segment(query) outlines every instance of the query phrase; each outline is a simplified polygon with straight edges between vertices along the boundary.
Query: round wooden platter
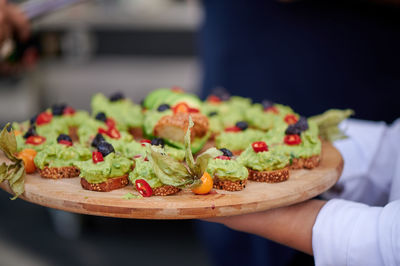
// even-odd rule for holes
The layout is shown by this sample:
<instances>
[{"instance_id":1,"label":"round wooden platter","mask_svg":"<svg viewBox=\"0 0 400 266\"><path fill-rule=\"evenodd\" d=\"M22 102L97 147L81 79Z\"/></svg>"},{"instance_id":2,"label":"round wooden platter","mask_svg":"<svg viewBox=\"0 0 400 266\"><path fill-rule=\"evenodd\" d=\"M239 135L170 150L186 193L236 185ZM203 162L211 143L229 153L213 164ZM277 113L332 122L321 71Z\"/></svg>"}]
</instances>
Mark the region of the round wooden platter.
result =
<instances>
[{"instance_id":1,"label":"round wooden platter","mask_svg":"<svg viewBox=\"0 0 400 266\"><path fill-rule=\"evenodd\" d=\"M38 174L26 175L25 192L20 198L33 203L48 207L66 211L93 215L126 218L155 219L190 219L220 216L229 216L261 211L278 207L291 205L314 197L327 190L335 184L339 178L343 168L343 160L339 152L329 143L324 143L320 166L311 170L291 170L289 180L285 182L272 184L249 181L245 189L238 192L230 192L219 190L214 190L218 193L205 195L196 195L188 190L184 190L174 195L164 197L158 196L143 198L124 199L123 196L129 193L138 195L131 185L121 189L109 192L93 192L82 189L79 178L52 180L41 178ZM9 185L5 182L0 185L3 190L10 192ZM1 157L0 161L4 161L5 157Z\"/></svg>"}]
</instances>

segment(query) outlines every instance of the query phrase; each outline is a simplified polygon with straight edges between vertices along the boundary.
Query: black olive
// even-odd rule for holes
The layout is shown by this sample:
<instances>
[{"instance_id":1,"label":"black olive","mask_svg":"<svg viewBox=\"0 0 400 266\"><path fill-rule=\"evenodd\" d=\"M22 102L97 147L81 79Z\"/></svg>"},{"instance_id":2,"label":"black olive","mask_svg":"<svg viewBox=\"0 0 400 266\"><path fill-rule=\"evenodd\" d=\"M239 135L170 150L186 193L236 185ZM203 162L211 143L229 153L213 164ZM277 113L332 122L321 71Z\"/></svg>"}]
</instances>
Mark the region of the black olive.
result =
<instances>
[{"instance_id":1,"label":"black olive","mask_svg":"<svg viewBox=\"0 0 400 266\"><path fill-rule=\"evenodd\" d=\"M11 124L10 126L9 124L6 129L8 132L11 132L12 128Z\"/></svg>"},{"instance_id":2,"label":"black olive","mask_svg":"<svg viewBox=\"0 0 400 266\"><path fill-rule=\"evenodd\" d=\"M273 102L269 100L263 100L262 103L261 103L264 109L267 109L274 106L274 102Z\"/></svg>"},{"instance_id":3,"label":"black olive","mask_svg":"<svg viewBox=\"0 0 400 266\"><path fill-rule=\"evenodd\" d=\"M285 134L288 135L300 135L302 131L297 127L296 128L296 124L291 124L293 125L289 125L285 131Z\"/></svg>"},{"instance_id":4,"label":"black olive","mask_svg":"<svg viewBox=\"0 0 400 266\"><path fill-rule=\"evenodd\" d=\"M97 148L98 144L101 142L105 142L105 140L103 136L101 135L103 134L98 133L92 141L91 146Z\"/></svg>"},{"instance_id":5,"label":"black olive","mask_svg":"<svg viewBox=\"0 0 400 266\"><path fill-rule=\"evenodd\" d=\"M304 131L308 129L309 127L307 119L305 117L301 116L296 124L295 123L296 127L297 127L302 131Z\"/></svg>"},{"instance_id":6,"label":"black olive","mask_svg":"<svg viewBox=\"0 0 400 266\"><path fill-rule=\"evenodd\" d=\"M287 135L290 135L295 134L300 135L301 133L302 132L308 129L309 127L307 119L304 117L300 117L298 121L294 124L287 126L289 127L285 130L285 134Z\"/></svg>"},{"instance_id":7,"label":"black olive","mask_svg":"<svg viewBox=\"0 0 400 266\"><path fill-rule=\"evenodd\" d=\"M57 137L57 141L58 143L62 140L63 140L67 141L72 142L72 140L70 136L65 134L61 134Z\"/></svg>"},{"instance_id":8,"label":"black olive","mask_svg":"<svg viewBox=\"0 0 400 266\"><path fill-rule=\"evenodd\" d=\"M24 134L23 138L27 139L28 138L31 136L35 136L37 135L36 128L33 124L32 127L31 125L25 134Z\"/></svg>"},{"instance_id":9,"label":"black olive","mask_svg":"<svg viewBox=\"0 0 400 266\"><path fill-rule=\"evenodd\" d=\"M223 155L229 157L233 157L233 153L228 149L224 148L220 148L222 149L218 149L222 152L223 152Z\"/></svg>"},{"instance_id":10,"label":"black olive","mask_svg":"<svg viewBox=\"0 0 400 266\"><path fill-rule=\"evenodd\" d=\"M51 107L52 113L55 116L61 116L63 114L64 110L67 106L66 104L55 104Z\"/></svg>"},{"instance_id":11,"label":"black olive","mask_svg":"<svg viewBox=\"0 0 400 266\"><path fill-rule=\"evenodd\" d=\"M238 122L237 122L235 126L242 130L243 131L247 129L248 127L248 123L244 121L240 121Z\"/></svg>"},{"instance_id":12,"label":"black olive","mask_svg":"<svg viewBox=\"0 0 400 266\"><path fill-rule=\"evenodd\" d=\"M155 138L151 140L151 145L160 146L161 144L161 147L164 147L165 144L163 139L159 138Z\"/></svg>"},{"instance_id":13,"label":"black olive","mask_svg":"<svg viewBox=\"0 0 400 266\"><path fill-rule=\"evenodd\" d=\"M170 105L166 104L161 104L157 109L157 111L162 112L166 110L170 109Z\"/></svg>"},{"instance_id":14,"label":"black olive","mask_svg":"<svg viewBox=\"0 0 400 266\"><path fill-rule=\"evenodd\" d=\"M105 141L98 143L97 148L99 152L104 156L102 157L105 157L109 154L113 152L115 152L114 147L109 143Z\"/></svg>"},{"instance_id":15,"label":"black olive","mask_svg":"<svg viewBox=\"0 0 400 266\"><path fill-rule=\"evenodd\" d=\"M30 125L34 125L36 122L36 120L38 116L38 114L34 115L34 116L30 118Z\"/></svg>"},{"instance_id":16,"label":"black olive","mask_svg":"<svg viewBox=\"0 0 400 266\"><path fill-rule=\"evenodd\" d=\"M212 117L218 115L218 112L214 111L212 112L211 112L207 115L210 117Z\"/></svg>"},{"instance_id":17,"label":"black olive","mask_svg":"<svg viewBox=\"0 0 400 266\"><path fill-rule=\"evenodd\" d=\"M99 112L95 117L95 119L101 121L106 122L107 118L104 112Z\"/></svg>"},{"instance_id":18,"label":"black olive","mask_svg":"<svg viewBox=\"0 0 400 266\"><path fill-rule=\"evenodd\" d=\"M112 102L124 99L125 97L123 93L121 92L117 92L113 94L109 97L109 100Z\"/></svg>"}]
</instances>

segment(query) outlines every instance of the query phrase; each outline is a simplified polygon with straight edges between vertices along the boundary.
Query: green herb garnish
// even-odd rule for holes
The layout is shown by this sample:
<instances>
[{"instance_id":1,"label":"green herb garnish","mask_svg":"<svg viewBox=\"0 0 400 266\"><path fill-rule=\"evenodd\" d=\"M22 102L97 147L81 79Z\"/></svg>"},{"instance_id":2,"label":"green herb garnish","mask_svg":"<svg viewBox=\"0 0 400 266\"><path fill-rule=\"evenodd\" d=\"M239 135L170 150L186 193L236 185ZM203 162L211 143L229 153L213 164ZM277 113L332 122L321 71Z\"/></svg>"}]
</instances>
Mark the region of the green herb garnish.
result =
<instances>
[{"instance_id":1,"label":"green herb garnish","mask_svg":"<svg viewBox=\"0 0 400 266\"><path fill-rule=\"evenodd\" d=\"M24 165L23 160L16 157L15 155L17 152L17 144L14 132L11 127L10 131L7 130L10 125L9 122L2 130L0 133L0 150L2 150L7 158L13 162L11 164L7 164L3 162L0 166L0 183L1 183L7 180L11 189L14 193L14 197L11 199L13 200L19 197L24 191L24 183L26 174Z\"/></svg>"}]
</instances>

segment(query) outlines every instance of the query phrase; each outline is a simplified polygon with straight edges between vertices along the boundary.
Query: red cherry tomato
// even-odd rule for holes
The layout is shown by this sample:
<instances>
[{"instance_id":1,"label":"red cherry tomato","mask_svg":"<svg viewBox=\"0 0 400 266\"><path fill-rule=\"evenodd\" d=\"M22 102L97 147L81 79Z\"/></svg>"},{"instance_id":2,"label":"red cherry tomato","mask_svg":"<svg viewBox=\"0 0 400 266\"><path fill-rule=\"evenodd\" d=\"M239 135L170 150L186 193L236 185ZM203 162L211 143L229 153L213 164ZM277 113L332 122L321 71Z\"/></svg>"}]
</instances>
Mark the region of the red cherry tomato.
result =
<instances>
[{"instance_id":1,"label":"red cherry tomato","mask_svg":"<svg viewBox=\"0 0 400 266\"><path fill-rule=\"evenodd\" d=\"M53 117L51 113L47 112L43 112L39 114L36 120L36 124L39 125L43 125L48 123L51 122L52 118Z\"/></svg>"},{"instance_id":2,"label":"red cherry tomato","mask_svg":"<svg viewBox=\"0 0 400 266\"><path fill-rule=\"evenodd\" d=\"M152 196L153 192L153 191L150 185L143 179L139 179L135 181L135 185L138 192L144 197L148 197Z\"/></svg>"},{"instance_id":3,"label":"red cherry tomato","mask_svg":"<svg viewBox=\"0 0 400 266\"><path fill-rule=\"evenodd\" d=\"M98 151L93 151L92 156L92 160L94 164L97 164L99 162L105 161L104 160L102 153Z\"/></svg>"},{"instance_id":4,"label":"red cherry tomato","mask_svg":"<svg viewBox=\"0 0 400 266\"><path fill-rule=\"evenodd\" d=\"M252 145L253 150L257 153L260 152L264 152L268 151L268 147L266 143L263 141L256 141L258 142L253 142Z\"/></svg>"},{"instance_id":5,"label":"red cherry tomato","mask_svg":"<svg viewBox=\"0 0 400 266\"><path fill-rule=\"evenodd\" d=\"M231 127L225 128L225 132L240 132L241 130L239 127L235 126Z\"/></svg>"},{"instance_id":6,"label":"red cherry tomato","mask_svg":"<svg viewBox=\"0 0 400 266\"><path fill-rule=\"evenodd\" d=\"M113 128L117 125L116 124L115 120L111 118L107 118L105 123L107 123L105 124L109 127L107 128Z\"/></svg>"},{"instance_id":7,"label":"red cherry tomato","mask_svg":"<svg viewBox=\"0 0 400 266\"><path fill-rule=\"evenodd\" d=\"M286 123L290 125L293 124L297 123L298 119L294 114L289 114L285 116L284 120Z\"/></svg>"},{"instance_id":8,"label":"red cherry tomato","mask_svg":"<svg viewBox=\"0 0 400 266\"><path fill-rule=\"evenodd\" d=\"M218 96L214 95L210 95L209 97L208 95L207 101L211 103L215 103L217 104L221 103L221 100Z\"/></svg>"},{"instance_id":9,"label":"red cherry tomato","mask_svg":"<svg viewBox=\"0 0 400 266\"><path fill-rule=\"evenodd\" d=\"M41 136L31 136L27 138L25 142L27 144L35 145L39 145L45 142L46 140L46 138Z\"/></svg>"},{"instance_id":10,"label":"red cherry tomato","mask_svg":"<svg viewBox=\"0 0 400 266\"><path fill-rule=\"evenodd\" d=\"M279 114L279 110L274 106L270 106L272 107L265 108L264 111L265 112L271 112L275 114Z\"/></svg>"},{"instance_id":11,"label":"red cherry tomato","mask_svg":"<svg viewBox=\"0 0 400 266\"><path fill-rule=\"evenodd\" d=\"M142 139L140 142L142 146L147 146L145 145L146 143L151 144L151 141L147 139Z\"/></svg>"},{"instance_id":12,"label":"red cherry tomato","mask_svg":"<svg viewBox=\"0 0 400 266\"><path fill-rule=\"evenodd\" d=\"M222 156L218 156L214 159L228 160L231 160L231 158L227 156L221 155Z\"/></svg>"},{"instance_id":13,"label":"red cherry tomato","mask_svg":"<svg viewBox=\"0 0 400 266\"><path fill-rule=\"evenodd\" d=\"M286 135L284 138L284 143L286 143L288 145L297 145L301 143L301 138L300 136L296 134L291 134L293 135Z\"/></svg>"},{"instance_id":14,"label":"red cherry tomato","mask_svg":"<svg viewBox=\"0 0 400 266\"><path fill-rule=\"evenodd\" d=\"M72 115L76 113L75 109L69 106L68 106L64 109L63 114L64 115Z\"/></svg>"},{"instance_id":15,"label":"red cherry tomato","mask_svg":"<svg viewBox=\"0 0 400 266\"><path fill-rule=\"evenodd\" d=\"M61 140L57 143L62 144L68 146L72 146L73 144L73 143L67 140Z\"/></svg>"},{"instance_id":16,"label":"red cherry tomato","mask_svg":"<svg viewBox=\"0 0 400 266\"><path fill-rule=\"evenodd\" d=\"M174 114L181 113L189 113L190 109L190 108L187 103L182 102L177 104L173 107L172 108Z\"/></svg>"}]
</instances>

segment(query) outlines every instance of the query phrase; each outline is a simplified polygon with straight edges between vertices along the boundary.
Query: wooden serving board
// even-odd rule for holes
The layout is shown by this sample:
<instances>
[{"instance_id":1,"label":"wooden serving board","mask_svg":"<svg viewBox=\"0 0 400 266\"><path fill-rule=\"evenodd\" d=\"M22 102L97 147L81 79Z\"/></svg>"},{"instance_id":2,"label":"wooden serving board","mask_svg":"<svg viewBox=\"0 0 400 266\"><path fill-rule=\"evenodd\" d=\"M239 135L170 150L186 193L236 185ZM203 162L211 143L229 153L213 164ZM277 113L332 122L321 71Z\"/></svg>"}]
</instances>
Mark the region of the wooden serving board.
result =
<instances>
[{"instance_id":1,"label":"wooden serving board","mask_svg":"<svg viewBox=\"0 0 400 266\"><path fill-rule=\"evenodd\" d=\"M322 159L320 166L312 170L292 170L288 181L274 184L254 182L250 181L244 190L237 192L230 192L218 190L216 194L196 195L187 189L177 194L165 197L157 196L134 199L122 199L126 193L138 194L131 185L119 190L108 192L95 192L82 189L79 178L52 180L41 178L39 174L27 175L25 185L25 192L20 198L33 203L48 207L66 211L93 215L126 218L157 219L186 219L203 218L219 216L229 216L261 211L278 207L290 205L307 200L322 193L334 185L340 177L343 167L343 160L339 152L329 143L323 143ZM5 182L0 185L3 190L10 192L9 185ZM2 156L0 161L4 161L6 157Z\"/></svg>"}]
</instances>

